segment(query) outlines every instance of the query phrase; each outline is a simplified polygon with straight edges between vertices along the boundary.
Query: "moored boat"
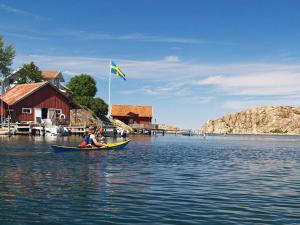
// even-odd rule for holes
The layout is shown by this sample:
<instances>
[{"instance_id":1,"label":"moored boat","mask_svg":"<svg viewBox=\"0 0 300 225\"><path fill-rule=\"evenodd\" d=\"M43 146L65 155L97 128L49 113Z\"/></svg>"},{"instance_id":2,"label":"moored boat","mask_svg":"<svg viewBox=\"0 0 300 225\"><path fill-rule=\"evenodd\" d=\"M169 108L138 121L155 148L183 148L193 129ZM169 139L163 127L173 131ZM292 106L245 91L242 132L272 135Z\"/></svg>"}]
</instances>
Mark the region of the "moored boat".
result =
<instances>
[{"instance_id":1,"label":"moored boat","mask_svg":"<svg viewBox=\"0 0 300 225\"><path fill-rule=\"evenodd\" d=\"M121 149L125 147L125 146L132 140L128 139L127 140L119 142L105 144L107 145L100 147L92 147L94 148L88 147L68 146L63 146L55 145L51 146L54 151L57 152L75 151L99 151L106 150Z\"/></svg>"}]
</instances>

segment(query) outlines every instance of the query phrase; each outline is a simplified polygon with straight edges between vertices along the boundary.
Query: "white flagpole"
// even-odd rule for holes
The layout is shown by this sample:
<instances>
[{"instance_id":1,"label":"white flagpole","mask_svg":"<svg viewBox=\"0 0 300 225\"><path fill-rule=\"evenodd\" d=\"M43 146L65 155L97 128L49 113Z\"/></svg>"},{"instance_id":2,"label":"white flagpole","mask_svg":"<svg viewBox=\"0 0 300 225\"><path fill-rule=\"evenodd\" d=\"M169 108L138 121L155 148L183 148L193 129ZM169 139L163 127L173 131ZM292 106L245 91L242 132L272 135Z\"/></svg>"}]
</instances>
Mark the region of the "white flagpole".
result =
<instances>
[{"instance_id":1,"label":"white flagpole","mask_svg":"<svg viewBox=\"0 0 300 225\"><path fill-rule=\"evenodd\" d=\"M111 116L111 65L112 61L110 59L109 72L109 89L108 87L109 94L108 101L109 107L108 117L110 120Z\"/></svg>"}]
</instances>

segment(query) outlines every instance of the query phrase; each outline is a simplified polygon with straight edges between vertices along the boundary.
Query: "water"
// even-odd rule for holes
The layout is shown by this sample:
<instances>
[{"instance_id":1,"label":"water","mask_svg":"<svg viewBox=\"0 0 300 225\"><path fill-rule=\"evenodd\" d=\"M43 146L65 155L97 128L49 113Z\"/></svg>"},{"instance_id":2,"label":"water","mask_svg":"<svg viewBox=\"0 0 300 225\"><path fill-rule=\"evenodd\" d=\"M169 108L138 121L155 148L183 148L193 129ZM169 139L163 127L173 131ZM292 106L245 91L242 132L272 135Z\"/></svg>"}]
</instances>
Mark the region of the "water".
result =
<instances>
[{"instance_id":1,"label":"water","mask_svg":"<svg viewBox=\"0 0 300 225\"><path fill-rule=\"evenodd\" d=\"M80 141L79 137L51 138L19 136L9 139L5 136L0 138L1 143L0 154L0 224L195 224L300 224L300 137L216 136L204 139L200 137L167 136L149 137L133 137L133 141L123 151L93 152L77 152L55 153L48 146L59 143L76 144Z\"/></svg>"}]
</instances>

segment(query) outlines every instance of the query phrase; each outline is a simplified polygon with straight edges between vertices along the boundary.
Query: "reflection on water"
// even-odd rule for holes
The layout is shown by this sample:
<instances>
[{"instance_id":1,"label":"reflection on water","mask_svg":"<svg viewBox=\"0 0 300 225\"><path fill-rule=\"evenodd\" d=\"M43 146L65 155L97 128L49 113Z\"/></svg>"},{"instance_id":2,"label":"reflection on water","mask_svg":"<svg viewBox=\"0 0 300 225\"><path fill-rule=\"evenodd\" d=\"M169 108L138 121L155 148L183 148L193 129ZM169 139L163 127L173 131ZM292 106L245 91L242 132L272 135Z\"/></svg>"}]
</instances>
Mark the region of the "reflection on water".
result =
<instances>
[{"instance_id":1,"label":"reflection on water","mask_svg":"<svg viewBox=\"0 0 300 225\"><path fill-rule=\"evenodd\" d=\"M0 224L130 224L134 223L147 224L212 224L300 224L300 203L300 137L256 136L210 136L205 139L198 137L166 136L137 136L123 151L103 151L54 153L49 146L53 144L78 145L81 137L41 137L13 136L9 139L5 136L0 136L1 147L0 152ZM116 141L110 138L109 142Z\"/></svg>"}]
</instances>

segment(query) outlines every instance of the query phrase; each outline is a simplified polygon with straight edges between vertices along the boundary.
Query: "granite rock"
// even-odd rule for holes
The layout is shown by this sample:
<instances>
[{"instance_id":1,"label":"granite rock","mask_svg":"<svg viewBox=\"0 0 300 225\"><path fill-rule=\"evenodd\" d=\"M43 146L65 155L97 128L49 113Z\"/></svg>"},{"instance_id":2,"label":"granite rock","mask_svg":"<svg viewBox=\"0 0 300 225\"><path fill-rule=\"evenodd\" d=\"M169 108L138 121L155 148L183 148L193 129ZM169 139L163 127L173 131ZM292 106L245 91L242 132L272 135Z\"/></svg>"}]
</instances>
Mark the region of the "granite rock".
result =
<instances>
[{"instance_id":1,"label":"granite rock","mask_svg":"<svg viewBox=\"0 0 300 225\"><path fill-rule=\"evenodd\" d=\"M300 134L300 108L296 107L286 106L264 106L243 111L236 113L226 115L214 120L209 120L202 126L201 130L203 133L222 134Z\"/></svg>"}]
</instances>

